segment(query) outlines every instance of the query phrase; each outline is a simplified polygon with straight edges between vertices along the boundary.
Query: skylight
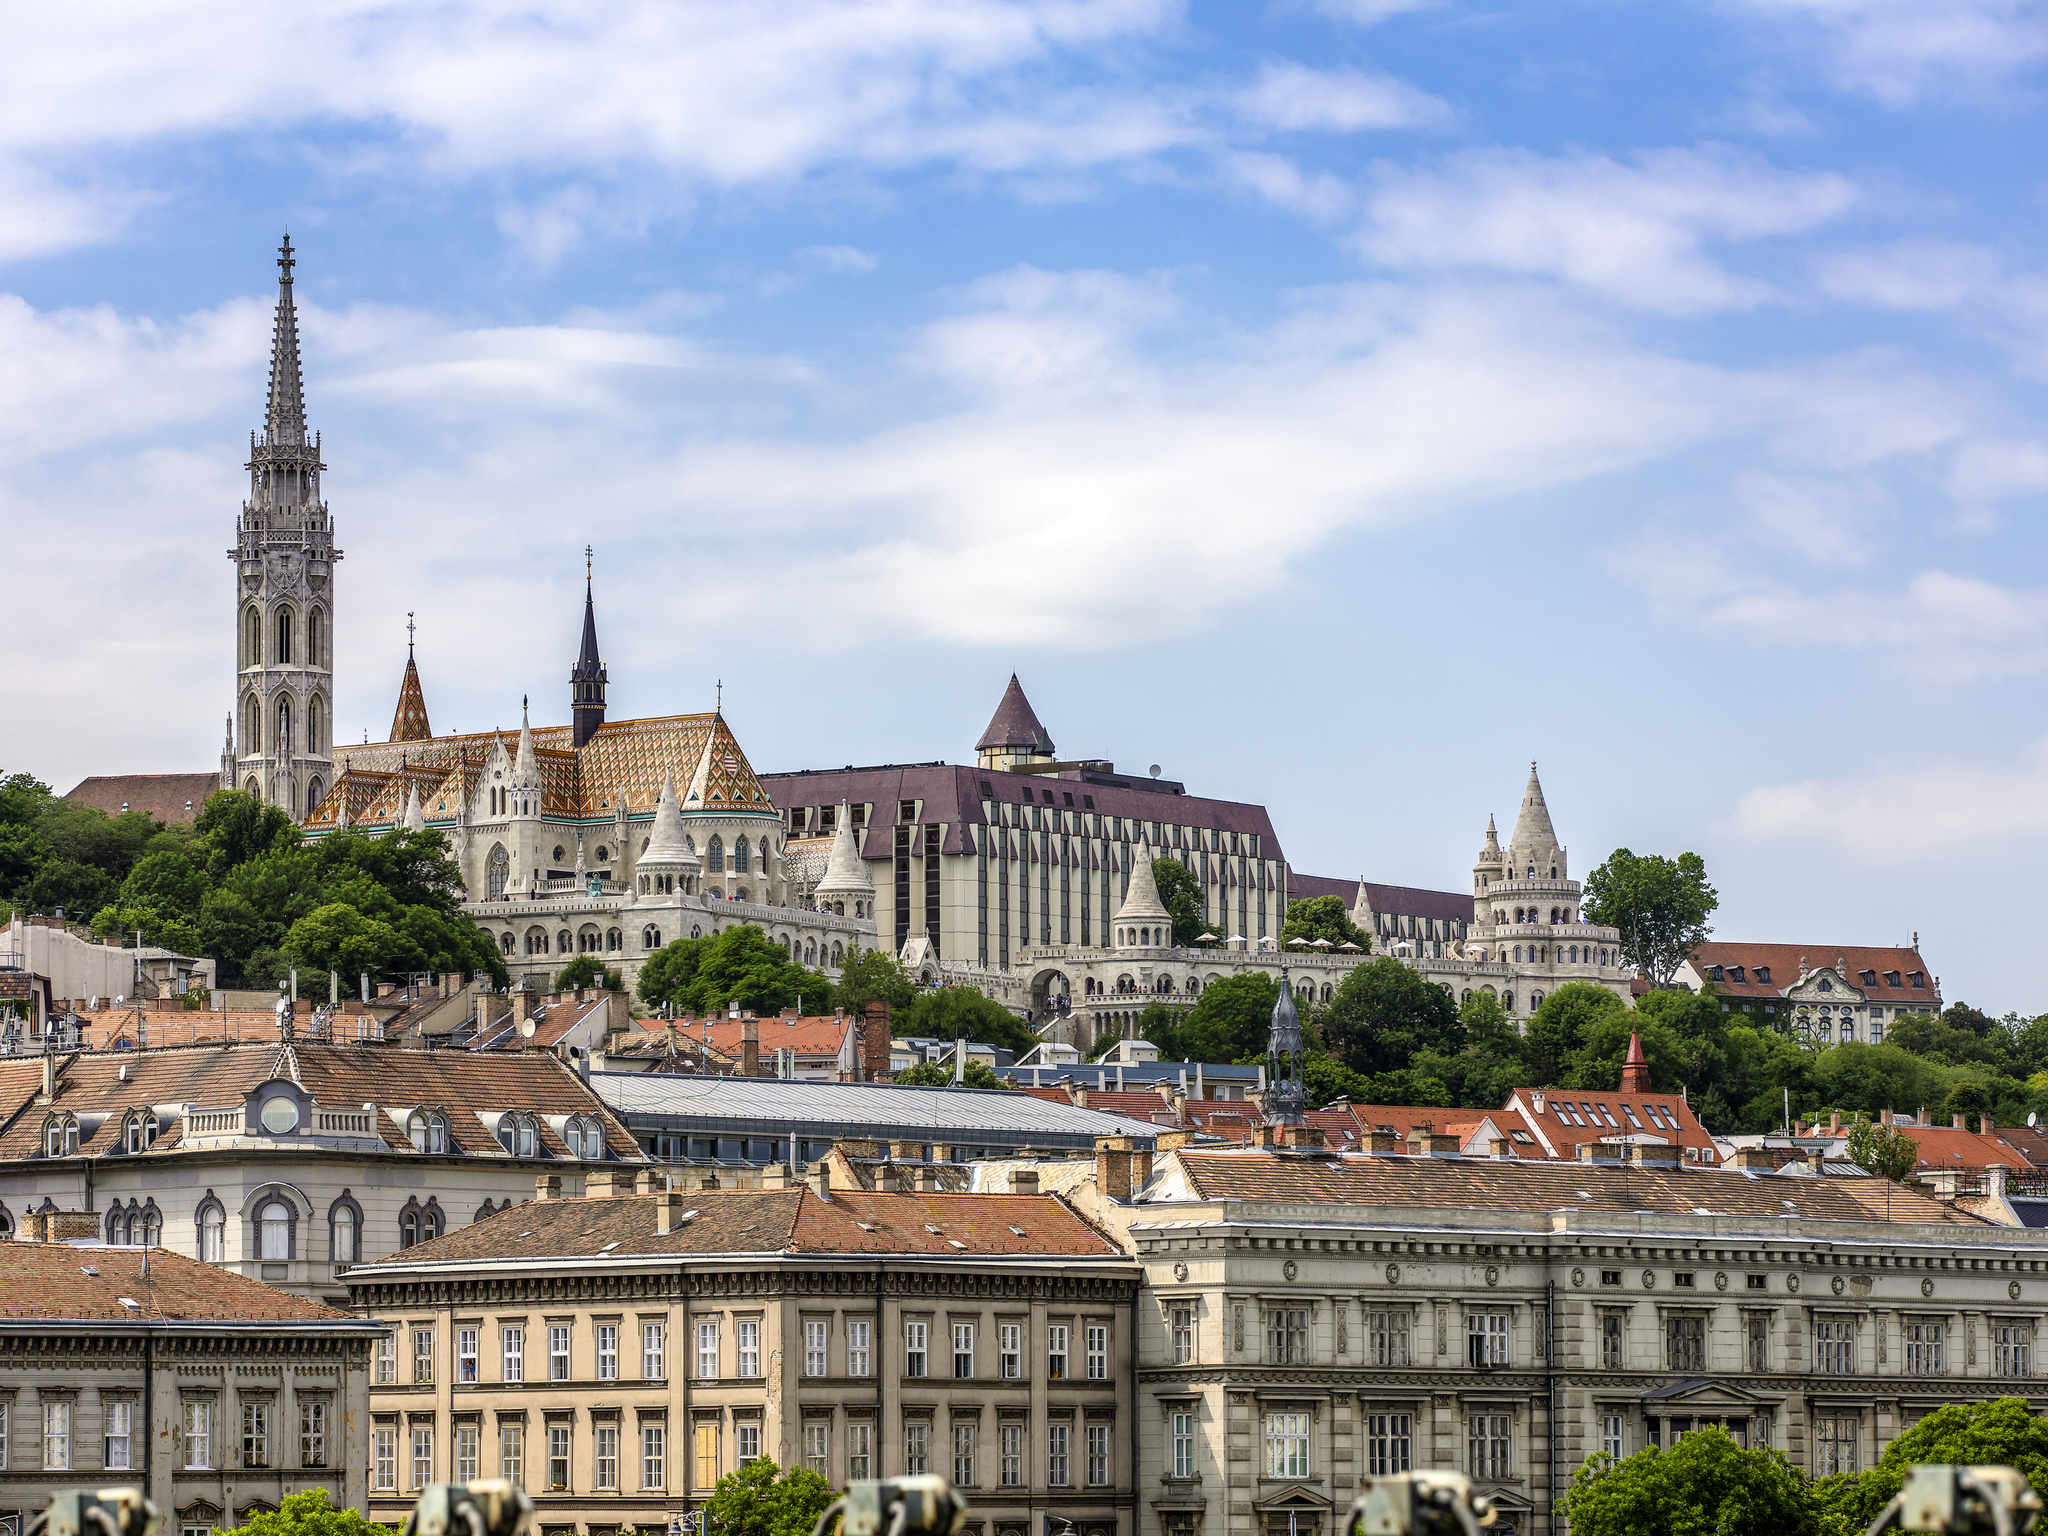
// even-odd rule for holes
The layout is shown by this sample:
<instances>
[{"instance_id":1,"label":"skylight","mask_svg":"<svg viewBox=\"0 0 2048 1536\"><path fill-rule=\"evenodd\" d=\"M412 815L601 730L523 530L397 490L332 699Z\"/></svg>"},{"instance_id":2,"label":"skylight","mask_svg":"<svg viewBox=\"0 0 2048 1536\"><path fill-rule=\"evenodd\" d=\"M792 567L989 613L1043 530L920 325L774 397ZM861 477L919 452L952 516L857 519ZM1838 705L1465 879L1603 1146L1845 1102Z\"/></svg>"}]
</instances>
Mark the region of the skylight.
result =
<instances>
[{"instance_id":1,"label":"skylight","mask_svg":"<svg viewBox=\"0 0 2048 1536\"><path fill-rule=\"evenodd\" d=\"M925 1223L924 1228L929 1234L938 1235L941 1233L941 1228L935 1224L929 1223Z\"/></svg>"},{"instance_id":2,"label":"skylight","mask_svg":"<svg viewBox=\"0 0 2048 1536\"><path fill-rule=\"evenodd\" d=\"M965 1250L968 1245L963 1241L957 1238L946 1239L950 1245L956 1249Z\"/></svg>"},{"instance_id":3,"label":"skylight","mask_svg":"<svg viewBox=\"0 0 2048 1536\"><path fill-rule=\"evenodd\" d=\"M1010 1224L1009 1231L1014 1235L1022 1237L1027 1235L1024 1229L1014 1224Z\"/></svg>"}]
</instances>

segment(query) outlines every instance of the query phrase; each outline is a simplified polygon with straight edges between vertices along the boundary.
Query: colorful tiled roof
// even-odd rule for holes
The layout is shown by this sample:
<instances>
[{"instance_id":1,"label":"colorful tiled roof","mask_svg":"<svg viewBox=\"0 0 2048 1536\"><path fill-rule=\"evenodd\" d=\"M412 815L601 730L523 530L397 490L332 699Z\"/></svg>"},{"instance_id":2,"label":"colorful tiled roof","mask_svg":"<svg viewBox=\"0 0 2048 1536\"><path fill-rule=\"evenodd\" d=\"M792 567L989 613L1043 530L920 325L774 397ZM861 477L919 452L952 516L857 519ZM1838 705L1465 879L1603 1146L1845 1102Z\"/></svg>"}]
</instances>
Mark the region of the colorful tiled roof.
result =
<instances>
[{"instance_id":1,"label":"colorful tiled roof","mask_svg":"<svg viewBox=\"0 0 2048 1536\"><path fill-rule=\"evenodd\" d=\"M221 1322L356 1324L367 1329L377 1326L341 1310L168 1250L16 1241L5 1244L0 1264L0 1327L36 1320L59 1322Z\"/></svg>"},{"instance_id":2,"label":"colorful tiled roof","mask_svg":"<svg viewBox=\"0 0 2048 1536\"><path fill-rule=\"evenodd\" d=\"M409 652L388 740L395 742L421 741L431 739L432 734L415 659Z\"/></svg>"}]
</instances>

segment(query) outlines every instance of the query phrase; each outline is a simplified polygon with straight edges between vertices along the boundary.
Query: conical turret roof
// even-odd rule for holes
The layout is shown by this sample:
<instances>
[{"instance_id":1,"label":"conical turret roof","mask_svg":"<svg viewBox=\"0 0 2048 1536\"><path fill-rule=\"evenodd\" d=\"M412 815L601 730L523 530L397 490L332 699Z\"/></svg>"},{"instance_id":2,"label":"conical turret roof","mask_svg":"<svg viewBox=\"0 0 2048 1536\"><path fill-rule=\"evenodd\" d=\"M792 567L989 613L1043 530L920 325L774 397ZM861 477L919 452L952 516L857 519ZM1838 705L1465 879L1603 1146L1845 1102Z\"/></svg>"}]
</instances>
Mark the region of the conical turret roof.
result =
<instances>
[{"instance_id":1,"label":"conical turret roof","mask_svg":"<svg viewBox=\"0 0 2048 1536\"><path fill-rule=\"evenodd\" d=\"M1141 847L1133 850L1131 861L1131 876L1125 897L1112 920L1116 924L1155 922L1171 922L1171 915L1159 895L1151 859Z\"/></svg>"},{"instance_id":2,"label":"conical turret roof","mask_svg":"<svg viewBox=\"0 0 2048 1536\"><path fill-rule=\"evenodd\" d=\"M1021 748L1037 754L1051 755L1054 749L1052 740L1033 710L1022 689L1017 675L1013 672L997 709L976 745L978 751L1005 748Z\"/></svg>"},{"instance_id":3,"label":"conical turret roof","mask_svg":"<svg viewBox=\"0 0 2048 1536\"><path fill-rule=\"evenodd\" d=\"M657 802L653 827L648 844L638 860L641 865L667 865L696 862L696 856L691 850L686 836L671 772L664 779Z\"/></svg>"},{"instance_id":4,"label":"conical turret roof","mask_svg":"<svg viewBox=\"0 0 2048 1536\"><path fill-rule=\"evenodd\" d=\"M1517 851L1557 847L1557 840L1538 775L1536 762L1532 761L1530 773L1509 846Z\"/></svg>"},{"instance_id":5,"label":"conical turret roof","mask_svg":"<svg viewBox=\"0 0 2048 1536\"><path fill-rule=\"evenodd\" d=\"M1625 1093L1646 1093L1651 1091L1649 1070L1639 1034L1632 1031L1620 1078L1619 1091Z\"/></svg>"},{"instance_id":6,"label":"conical turret roof","mask_svg":"<svg viewBox=\"0 0 2048 1536\"><path fill-rule=\"evenodd\" d=\"M850 803L843 798L839 804L833 840L825 870L814 890L819 896L847 894L872 895L874 886L856 847L851 820Z\"/></svg>"},{"instance_id":7,"label":"conical turret roof","mask_svg":"<svg viewBox=\"0 0 2048 1536\"><path fill-rule=\"evenodd\" d=\"M424 814L416 783L409 787L401 824L409 831L423 831L426 825Z\"/></svg>"},{"instance_id":8,"label":"conical turret roof","mask_svg":"<svg viewBox=\"0 0 2048 1536\"><path fill-rule=\"evenodd\" d=\"M1499 863L1502 858L1502 851L1499 843L1496 824L1494 817L1490 812L1485 836L1480 856L1480 863Z\"/></svg>"},{"instance_id":9,"label":"conical turret roof","mask_svg":"<svg viewBox=\"0 0 2048 1536\"><path fill-rule=\"evenodd\" d=\"M388 740L396 742L428 740L432 735L416 663L410 648Z\"/></svg>"},{"instance_id":10,"label":"conical turret roof","mask_svg":"<svg viewBox=\"0 0 2048 1536\"><path fill-rule=\"evenodd\" d=\"M529 718L527 701L522 699L522 722L516 750L513 771L513 783L523 786L531 786L538 783L539 777Z\"/></svg>"}]
</instances>

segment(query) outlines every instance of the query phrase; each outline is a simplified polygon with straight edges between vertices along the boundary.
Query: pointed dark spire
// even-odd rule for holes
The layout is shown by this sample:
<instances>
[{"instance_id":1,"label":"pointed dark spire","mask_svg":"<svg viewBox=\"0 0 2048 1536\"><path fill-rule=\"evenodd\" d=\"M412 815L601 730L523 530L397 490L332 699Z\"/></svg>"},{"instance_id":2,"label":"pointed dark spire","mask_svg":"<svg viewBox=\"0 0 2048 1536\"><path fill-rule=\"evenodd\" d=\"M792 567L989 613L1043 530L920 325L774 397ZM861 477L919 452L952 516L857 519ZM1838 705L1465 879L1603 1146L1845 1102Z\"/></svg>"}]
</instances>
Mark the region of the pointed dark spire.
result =
<instances>
[{"instance_id":1,"label":"pointed dark spire","mask_svg":"<svg viewBox=\"0 0 2048 1536\"><path fill-rule=\"evenodd\" d=\"M572 693L572 745L579 749L588 742L605 720L607 674L599 651L595 625L592 577L593 549L586 544L586 604L578 658L571 675Z\"/></svg>"},{"instance_id":2,"label":"pointed dark spire","mask_svg":"<svg viewBox=\"0 0 2048 1536\"><path fill-rule=\"evenodd\" d=\"M414 632L413 614L408 613L408 657L394 714L389 741L410 741L431 739L432 734L414 654Z\"/></svg>"},{"instance_id":3,"label":"pointed dark spire","mask_svg":"<svg viewBox=\"0 0 2048 1536\"><path fill-rule=\"evenodd\" d=\"M1304 1041L1287 970L1283 962L1279 982L1279 991L1270 1021L1264 1120L1272 1125L1298 1125L1304 1122L1307 1108L1304 1075Z\"/></svg>"},{"instance_id":4,"label":"pointed dark spire","mask_svg":"<svg viewBox=\"0 0 2048 1536\"><path fill-rule=\"evenodd\" d=\"M1008 749L1041 756L1051 756L1055 746L1023 692L1018 676L1013 672L998 707L976 746L978 752Z\"/></svg>"},{"instance_id":5,"label":"pointed dark spire","mask_svg":"<svg viewBox=\"0 0 2048 1536\"><path fill-rule=\"evenodd\" d=\"M266 427L268 441L274 445L304 445L306 421L292 270L296 262L288 235L284 235L277 261L280 276L270 366Z\"/></svg>"}]
</instances>

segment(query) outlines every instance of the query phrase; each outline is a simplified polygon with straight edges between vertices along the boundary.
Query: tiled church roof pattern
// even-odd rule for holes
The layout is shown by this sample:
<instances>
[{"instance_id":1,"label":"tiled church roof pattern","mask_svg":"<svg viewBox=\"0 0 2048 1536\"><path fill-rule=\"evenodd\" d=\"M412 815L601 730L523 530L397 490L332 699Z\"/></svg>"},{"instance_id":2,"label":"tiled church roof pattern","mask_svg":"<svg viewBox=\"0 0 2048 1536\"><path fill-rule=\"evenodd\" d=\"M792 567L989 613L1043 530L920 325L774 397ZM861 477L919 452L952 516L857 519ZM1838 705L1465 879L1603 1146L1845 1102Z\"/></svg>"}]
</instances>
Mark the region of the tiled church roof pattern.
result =
<instances>
[{"instance_id":1,"label":"tiled church roof pattern","mask_svg":"<svg viewBox=\"0 0 2048 1536\"><path fill-rule=\"evenodd\" d=\"M672 772L682 791L683 814L708 810L778 813L720 712L605 722L581 750L573 748L571 726L533 727L535 759L543 784L542 815L567 819L610 817L621 798L630 813L653 812L664 775ZM429 821L454 817L460 800L472 795L498 744L511 756L511 736L494 730L409 741L336 746L336 784L304 824L313 831L338 827L341 803L347 801L349 825L393 826L402 815L408 790L417 785Z\"/></svg>"},{"instance_id":2,"label":"tiled church roof pattern","mask_svg":"<svg viewBox=\"0 0 2048 1536\"><path fill-rule=\"evenodd\" d=\"M432 734L415 659L409 653L389 737L392 742L413 742L431 739Z\"/></svg>"}]
</instances>

